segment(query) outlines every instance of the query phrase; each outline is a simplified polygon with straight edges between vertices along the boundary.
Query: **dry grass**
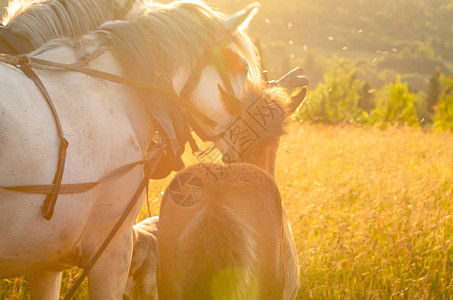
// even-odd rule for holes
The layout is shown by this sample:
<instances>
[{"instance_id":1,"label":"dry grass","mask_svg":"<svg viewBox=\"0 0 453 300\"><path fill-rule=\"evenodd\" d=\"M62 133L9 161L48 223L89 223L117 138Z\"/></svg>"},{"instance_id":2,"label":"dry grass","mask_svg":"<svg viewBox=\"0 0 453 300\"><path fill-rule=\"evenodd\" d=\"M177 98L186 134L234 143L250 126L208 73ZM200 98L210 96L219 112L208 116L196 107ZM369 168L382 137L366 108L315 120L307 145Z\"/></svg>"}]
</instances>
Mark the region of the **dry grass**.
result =
<instances>
[{"instance_id":1,"label":"dry grass","mask_svg":"<svg viewBox=\"0 0 453 300\"><path fill-rule=\"evenodd\" d=\"M301 271L300 298L387 298L401 296L416 299L442 296L449 299L453 294L452 285L452 252L453 222L451 218L453 207L453 134L425 134L418 130L406 129L390 129L386 131L371 129L320 127L295 125L281 146L277 178L289 217L292 222L299 255Z\"/></svg>"},{"instance_id":2,"label":"dry grass","mask_svg":"<svg viewBox=\"0 0 453 300\"><path fill-rule=\"evenodd\" d=\"M294 123L282 141L278 157L277 178L288 215L292 223L300 260L301 276L300 298L357 299L408 298L412 299L429 298L453 298L453 133L427 133L407 128L393 128L386 130L313 126ZM0 299L24 299L28 289L26 283L18 279L0 282ZM151 182L149 198L153 215L158 213L161 194L170 178ZM66 273L61 292L67 293L70 279L76 275L76 269ZM148 212L145 203L139 219L147 218ZM86 299L85 286L75 299ZM197 161L187 155L191 164Z\"/></svg>"}]
</instances>

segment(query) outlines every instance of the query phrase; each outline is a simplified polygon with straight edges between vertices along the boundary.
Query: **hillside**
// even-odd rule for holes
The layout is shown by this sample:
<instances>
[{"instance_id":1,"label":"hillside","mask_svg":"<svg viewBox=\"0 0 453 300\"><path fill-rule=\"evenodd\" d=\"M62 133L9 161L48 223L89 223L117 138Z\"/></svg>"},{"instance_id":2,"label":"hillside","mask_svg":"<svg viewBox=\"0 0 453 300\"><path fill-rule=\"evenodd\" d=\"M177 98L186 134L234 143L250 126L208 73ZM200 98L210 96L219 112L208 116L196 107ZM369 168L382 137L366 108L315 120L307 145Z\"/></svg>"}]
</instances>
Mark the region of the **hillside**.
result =
<instances>
[{"instance_id":1,"label":"hillside","mask_svg":"<svg viewBox=\"0 0 453 300\"><path fill-rule=\"evenodd\" d=\"M345 57L357 67L357 75L362 79L369 81L372 86L380 86L394 79L399 73L404 81L408 81L413 89L423 90L427 87L425 81L438 65L448 74L452 68L453 54L453 1L443 0L432 1L428 0L383 1L361 0L348 0L344 1L326 0L315 1L301 0L286 0L284 5L279 5L277 1L261 0L262 9L252 24L252 33L260 41L264 63L266 67L280 74L289 67L300 65L304 66L313 83L318 82L323 74L332 64L332 56ZM234 6L240 7L248 1L235 1Z\"/></svg>"},{"instance_id":2,"label":"hillside","mask_svg":"<svg viewBox=\"0 0 453 300\"><path fill-rule=\"evenodd\" d=\"M263 66L270 71L270 75L274 77L280 76L290 68L299 65L304 67L313 84L318 83L325 71L329 69L336 57L344 57L357 67L357 76L369 82L371 86L378 87L393 80L397 74L402 75L402 80L410 83L412 90L426 90L426 80L438 65L447 74L453 69L453 0L403 0L399 1L347 0L340 1L332 0L286 0L282 2L271 0L261 0L261 9L251 24L250 32L257 42L263 57ZM250 0L205 0L209 5L229 14L254 1ZM0 7L6 6L6 0L0 0ZM166 0L160 2L171 2Z\"/></svg>"}]
</instances>

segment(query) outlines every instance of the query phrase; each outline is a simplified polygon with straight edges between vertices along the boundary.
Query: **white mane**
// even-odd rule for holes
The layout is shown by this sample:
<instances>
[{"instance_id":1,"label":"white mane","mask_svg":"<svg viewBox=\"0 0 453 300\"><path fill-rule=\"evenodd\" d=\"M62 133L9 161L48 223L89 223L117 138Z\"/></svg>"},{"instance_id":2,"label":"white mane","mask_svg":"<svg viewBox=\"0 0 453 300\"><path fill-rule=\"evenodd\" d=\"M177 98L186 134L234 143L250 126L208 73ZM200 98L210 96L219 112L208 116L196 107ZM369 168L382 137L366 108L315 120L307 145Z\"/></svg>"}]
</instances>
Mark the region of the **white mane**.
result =
<instances>
[{"instance_id":1,"label":"white mane","mask_svg":"<svg viewBox=\"0 0 453 300\"><path fill-rule=\"evenodd\" d=\"M165 64L158 67L165 70L165 74L172 76L181 63L191 68L197 63L203 51L209 46L214 46L215 36L226 16L211 9L200 1L179 1L166 5L148 2L129 11L128 20L134 23L140 31L150 50L149 54L155 62L173 62L169 65ZM240 29L232 33L232 41L247 63L249 69L248 78L252 83L257 85L261 84L261 73L259 57L255 48L249 37Z\"/></svg>"},{"instance_id":2,"label":"white mane","mask_svg":"<svg viewBox=\"0 0 453 300\"><path fill-rule=\"evenodd\" d=\"M114 7L110 1L98 0L67 0L63 1L49 0L14 0L9 3L6 15L2 18L2 23L8 27L11 31L29 40L35 49L51 39L63 37L75 38L84 34L92 31L105 21L110 20L114 17Z\"/></svg>"}]
</instances>

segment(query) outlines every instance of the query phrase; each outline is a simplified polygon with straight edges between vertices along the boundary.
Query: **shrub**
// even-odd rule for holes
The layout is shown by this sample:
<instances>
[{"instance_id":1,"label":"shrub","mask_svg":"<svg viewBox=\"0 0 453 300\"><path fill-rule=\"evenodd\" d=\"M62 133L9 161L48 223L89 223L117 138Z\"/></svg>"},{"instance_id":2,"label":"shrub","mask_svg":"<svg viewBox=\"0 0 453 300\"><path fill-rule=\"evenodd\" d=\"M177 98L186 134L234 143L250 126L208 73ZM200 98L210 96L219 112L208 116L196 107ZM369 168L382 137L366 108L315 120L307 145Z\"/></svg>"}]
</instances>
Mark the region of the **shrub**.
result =
<instances>
[{"instance_id":1,"label":"shrub","mask_svg":"<svg viewBox=\"0 0 453 300\"><path fill-rule=\"evenodd\" d=\"M414 94L410 93L407 83L402 83L399 76L398 76L395 82L388 85L378 92L376 96L376 108L371 112L369 120L370 124L377 124L384 128L388 125L407 125L413 127L419 127L419 122L415 108L414 102L415 98Z\"/></svg>"},{"instance_id":2,"label":"shrub","mask_svg":"<svg viewBox=\"0 0 453 300\"><path fill-rule=\"evenodd\" d=\"M414 105L418 118L420 121L420 125L421 125L426 128L429 128L432 124L432 115L428 107L428 103L426 100L426 94L422 92L417 92L419 93L414 94Z\"/></svg>"}]
</instances>

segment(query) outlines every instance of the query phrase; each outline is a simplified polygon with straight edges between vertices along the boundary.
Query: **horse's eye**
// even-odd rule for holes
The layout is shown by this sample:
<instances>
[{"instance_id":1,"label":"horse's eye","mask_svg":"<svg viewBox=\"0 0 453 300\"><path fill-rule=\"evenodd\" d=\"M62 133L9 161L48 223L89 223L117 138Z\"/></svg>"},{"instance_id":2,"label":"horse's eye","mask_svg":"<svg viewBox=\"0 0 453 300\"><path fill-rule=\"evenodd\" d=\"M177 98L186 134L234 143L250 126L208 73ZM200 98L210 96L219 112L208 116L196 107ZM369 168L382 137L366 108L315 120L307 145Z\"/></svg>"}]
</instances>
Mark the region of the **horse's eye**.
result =
<instances>
[{"instance_id":1,"label":"horse's eye","mask_svg":"<svg viewBox=\"0 0 453 300\"><path fill-rule=\"evenodd\" d=\"M245 59L243 59L241 60L245 75L246 74L247 74L250 68L249 69L249 65Z\"/></svg>"},{"instance_id":2,"label":"horse's eye","mask_svg":"<svg viewBox=\"0 0 453 300\"><path fill-rule=\"evenodd\" d=\"M239 75L242 73L246 73L248 69L248 65L244 59L230 48L226 47L223 47L213 51L213 62L219 72L224 73L235 76Z\"/></svg>"}]
</instances>

